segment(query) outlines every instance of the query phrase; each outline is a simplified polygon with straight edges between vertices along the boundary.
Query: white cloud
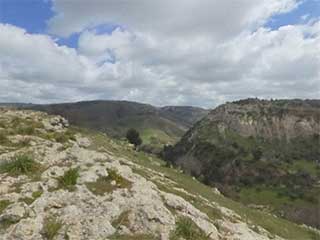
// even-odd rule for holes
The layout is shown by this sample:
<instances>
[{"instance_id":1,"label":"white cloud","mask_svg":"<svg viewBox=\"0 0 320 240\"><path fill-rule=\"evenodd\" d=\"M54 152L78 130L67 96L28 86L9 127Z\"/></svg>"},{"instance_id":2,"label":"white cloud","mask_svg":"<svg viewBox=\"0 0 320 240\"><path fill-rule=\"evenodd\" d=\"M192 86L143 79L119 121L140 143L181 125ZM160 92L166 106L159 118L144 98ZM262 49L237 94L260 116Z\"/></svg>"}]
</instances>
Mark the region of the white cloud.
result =
<instances>
[{"instance_id":1,"label":"white cloud","mask_svg":"<svg viewBox=\"0 0 320 240\"><path fill-rule=\"evenodd\" d=\"M154 1L144 0L137 1L99 0L54 0L53 10L57 13L49 22L49 27L51 32L63 36L67 36L74 32L80 32L86 28L95 26L99 24L118 24L126 27L133 31L146 32L158 35L161 34L167 36L177 35L177 37L195 35L193 34L210 35L220 39L236 35L244 29L248 27L254 27L259 25L273 15L289 11L297 6L297 0L244 0L240 1L234 0L227 1L215 0L201 0L197 1L191 0L158 0Z\"/></svg>"},{"instance_id":2,"label":"white cloud","mask_svg":"<svg viewBox=\"0 0 320 240\"><path fill-rule=\"evenodd\" d=\"M285 26L275 30L266 29L262 24L275 14L292 10L298 4L292 0L272 0L258 1L254 0L234 1L203 0L195 2L190 0L165 1L155 1L141 0L138 4L131 1L109 1L55 0L54 7L57 15L49 21L50 31L58 35L67 36L74 32L81 32L77 50L57 45L50 37L43 35L28 34L22 29L7 25L0 25L0 101L26 101L45 102L71 101L89 99L125 99L151 103L156 105L175 104L188 104L210 107L228 100L255 96L271 98L293 97L314 98L319 97L320 63L320 21L313 19L302 25ZM102 33L95 30L94 26L107 23L122 25L111 33Z\"/></svg>"}]
</instances>

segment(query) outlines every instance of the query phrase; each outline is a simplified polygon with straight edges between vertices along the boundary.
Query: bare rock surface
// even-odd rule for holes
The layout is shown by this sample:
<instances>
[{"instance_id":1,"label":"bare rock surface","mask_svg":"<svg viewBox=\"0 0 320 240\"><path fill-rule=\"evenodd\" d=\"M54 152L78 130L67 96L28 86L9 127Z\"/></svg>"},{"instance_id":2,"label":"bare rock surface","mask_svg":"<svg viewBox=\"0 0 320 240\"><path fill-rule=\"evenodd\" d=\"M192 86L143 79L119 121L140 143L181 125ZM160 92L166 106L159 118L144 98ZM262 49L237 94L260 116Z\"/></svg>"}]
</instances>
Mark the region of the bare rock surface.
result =
<instances>
[{"instance_id":1,"label":"bare rock surface","mask_svg":"<svg viewBox=\"0 0 320 240\"><path fill-rule=\"evenodd\" d=\"M15 147L10 151L1 153L0 158L2 162L13 161L15 155L29 154L40 167L35 173L18 175L5 172L0 172L0 201L9 201L8 205L0 214L0 240L33 240L49 239L52 233L55 240L109 239L113 236L146 234L152 236L156 239L169 240L176 227L179 217L185 217L192 220L197 227L212 239L227 239L262 240L269 239L269 233L263 229L259 233L255 232L235 213L205 199L199 199L214 208L219 208L224 216L218 221L211 218L183 197L161 190L156 184L134 170L144 168L124 157L118 157L106 151L97 151L90 148L92 141L78 134L74 137L63 141L52 137L54 133L66 133L68 124L63 118L30 111L0 110L0 120L10 128L13 119L23 119L18 124L31 124L35 126L33 130L26 134L32 142L21 146L15 143L22 139L21 134L11 134L10 138L12 142L3 147L8 150L11 144ZM174 180L167 180L165 176L150 169L147 171L162 183L175 184ZM69 174L71 169L76 172L75 183Z\"/></svg>"}]
</instances>

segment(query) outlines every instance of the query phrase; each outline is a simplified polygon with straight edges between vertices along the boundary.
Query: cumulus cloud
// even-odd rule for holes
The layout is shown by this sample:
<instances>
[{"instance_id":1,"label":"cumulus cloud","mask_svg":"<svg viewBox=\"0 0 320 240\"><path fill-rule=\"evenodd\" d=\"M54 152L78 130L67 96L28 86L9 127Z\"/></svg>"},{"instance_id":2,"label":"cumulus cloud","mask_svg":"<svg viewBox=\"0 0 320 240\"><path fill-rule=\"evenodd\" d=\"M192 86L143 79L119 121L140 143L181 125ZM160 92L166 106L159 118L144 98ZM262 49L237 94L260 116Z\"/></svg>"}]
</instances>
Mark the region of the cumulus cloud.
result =
<instances>
[{"instance_id":1,"label":"cumulus cloud","mask_svg":"<svg viewBox=\"0 0 320 240\"><path fill-rule=\"evenodd\" d=\"M234 1L202 0L152 1L142 0L137 3L133 1L109 1L94 0L89 2L82 0L55 0L53 7L56 14L48 23L49 31L60 36L68 36L76 31L80 33L77 49L57 45L51 37L43 34L28 34L22 29L13 26L0 24L0 101L58 102L91 99L125 99L151 103L158 105L195 105L209 107L231 100L248 97L283 98L319 98L320 62L320 19L313 19L301 25L291 25L272 30L264 27L264 23L274 15L290 11L298 6L298 2L293 0L257 0ZM110 33L104 33L95 27L102 24L111 24L117 27Z\"/></svg>"},{"instance_id":2,"label":"cumulus cloud","mask_svg":"<svg viewBox=\"0 0 320 240\"><path fill-rule=\"evenodd\" d=\"M179 37L197 34L214 36L218 38L224 38L232 36L242 31L244 28L257 26L273 15L292 10L297 4L296 0L245 0L241 1L233 0L229 1L211 0L202 0L198 1L190 0L159 0L155 1L141 0L138 3L134 1L100 0L93 0L89 1L85 0L54 0L53 10L57 13L49 22L50 31L59 35L67 36L74 32L80 32L84 29L90 27L103 23L108 24L117 24L125 26L134 31L148 32L157 35L161 34L167 36L177 35Z\"/></svg>"},{"instance_id":3,"label":"cumulus cloud","mask_svg":"<svg viewBox=\"0 0 320 240\"><path fill-rule=\"evenodd\" d=\"M26 33L23 29L9 25L0 24L0 89L2 101L6 100L15 101L34 101L39 102L44 101L48 102L53 101L59 101L65 99L73 100L79 98L88 85L92 84L99 74L95 65L87 58L78 54L76 50L63 46L59 46L49 37L44 35L30 34ZM87 91L83 96L87 96Z\"/></svg>"}]
</instances>

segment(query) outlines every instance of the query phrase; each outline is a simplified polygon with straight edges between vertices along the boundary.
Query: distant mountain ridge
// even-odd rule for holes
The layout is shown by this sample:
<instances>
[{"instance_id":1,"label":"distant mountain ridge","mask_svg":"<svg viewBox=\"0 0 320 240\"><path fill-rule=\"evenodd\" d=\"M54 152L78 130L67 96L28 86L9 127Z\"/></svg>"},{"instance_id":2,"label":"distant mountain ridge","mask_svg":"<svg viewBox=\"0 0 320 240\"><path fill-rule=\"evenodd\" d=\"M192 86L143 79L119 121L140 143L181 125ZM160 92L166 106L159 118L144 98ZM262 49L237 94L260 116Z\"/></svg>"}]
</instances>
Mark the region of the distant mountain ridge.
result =
<instances>
[{"instance_id":1,"label":"distant mountain ridge","mask_svg":"<svg viewBox=\"0 0 320 240\"><path fill-rule=\"evenodd\" d=\"M320 136L320 100L276 100L272 101L253 99L247 99L221 105L213 110L205 117L194 125L181 139L174 147L165 149L164 156L171 163L180 167L207 184L216 186L227 195L248 204L263 205L273 212L299 223L303 223L320 228L318 211L320 191Z\"/></svg>"},{"instance_id":2,"label":"distant mountain ridge","mask_svg":"<svg viewBox=\"0 0 320 240\"><path fill-rule=\"evenodd\" d=\"M197 107L183 106L155 107L148 104L126 101L110 101L99 100L95 101L87 101L72 103L68 103L41 105L15 105L13 106L37 110L44 111L50 114L59 115L63 116L73 124L78 126L92 129L104 132L114 137L124 137L126 132L130 128L136 128L141 134L145 143L149 144L151 143L159 149L165 144L172 144L176 141L197 121L206 115L210 111Z\"/></svg>"}]
</instances>

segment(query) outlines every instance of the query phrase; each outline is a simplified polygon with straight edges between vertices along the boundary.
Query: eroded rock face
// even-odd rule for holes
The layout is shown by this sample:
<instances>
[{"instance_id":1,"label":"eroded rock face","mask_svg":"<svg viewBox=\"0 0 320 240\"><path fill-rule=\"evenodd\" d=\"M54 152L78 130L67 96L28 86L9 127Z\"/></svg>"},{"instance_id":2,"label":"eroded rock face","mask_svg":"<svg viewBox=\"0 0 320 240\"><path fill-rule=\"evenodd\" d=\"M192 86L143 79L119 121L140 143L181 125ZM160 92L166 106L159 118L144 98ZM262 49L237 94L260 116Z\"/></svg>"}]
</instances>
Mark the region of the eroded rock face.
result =
<instances>
[{"instance_id":1,"label":"eroded rock face","mask_svg":"<svg viewBox=\"0 0 320 240\"><path fill-rule=\"evenodd\" d=\"M267 233L253 234L248 226L238 220L238 225L233 224L226 220L220 220L223 231L216 228L216 222L183 198L174 194L162 191L152 182L132 170L143 168L125 158L116 157L106 151L97 151L89 149L92 142L88 139L79 135L63 143L50 138L52 132L65 132L68 125L61 117L51 117L41 113L29 112L1 111L1 119L6 119L9 125L10 120L16 117L30 120L44 124L38 124L35 130L28 136L35 144L15 145L9 147L5 146L8 151L1 154L0 159L7 160L18 154L32 153L34 161L42 165L32 174L11 175L5 172L0 174L0 201L10 201L9 205L0 214L0 240L7 240L11 239L36 240L46 239L49 234L53 234L55 240L69 239L73 240L96 239L107 239L115 234L135 235L140 234L149 234L164 240L169 240L172 232L175 228L175 224L179 216L188 217L206 234L212 239L268 239ZM163 175L148 169L147 171L163 182L168 180ZM225 211L225 219L232 219L234 213ZM78 169L74 183L71 169ZM22 138L12 134L11 140Z\"/></svg>"},{"instance_id":2,"label":"eroded rock face","mask_svg":"<svg viewBox=\"0 0 320 240\"><path fill-rule=\"evenodd\" d=\"M290 100L292 101L265 101L251 99L223 105L210 112L206 119L211 124L218 124L219 128L222 133L227 129L232 130L245 137L263 137L268 139L273 138L285 139L289 140L296 137L309 136L320 132L320 126L319 122L320 116L320 106L315 106L307 102Z\"/></svg>"},{"instance_id":3,"label":"eroded rock face","mask_svg":"<svg viewBox=\"0 0 320 240\"><path fill-rule=\"evenodd\" d=\"M317 190L320 179L319 163L320 149L320 100L281 100L271 101L252 99L248 99L221 105L212 111L188 131L175 146L166 148L163 155L169 163L178 167L209 185L218 187L223 194L243 203L261 204L253 197L248 201L241 193L247 189L261 189L282 195L289 200L284 204L277 204L271 199L264 200L265 208L274 209L273 213L299 224L303 223L316 228L320 228L318 209L318 199L312 197ZM299 198L305 203L296 205L289 195L297 193L297 189L302 189ZM280 194L276 189L283 189Z\"/></svg>"}]
</instances>

